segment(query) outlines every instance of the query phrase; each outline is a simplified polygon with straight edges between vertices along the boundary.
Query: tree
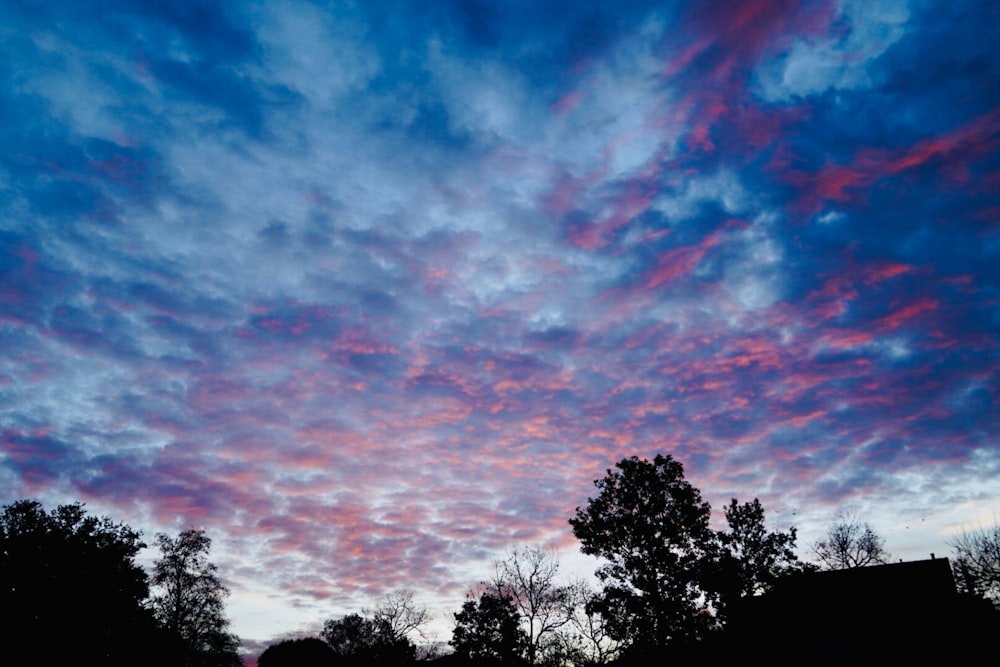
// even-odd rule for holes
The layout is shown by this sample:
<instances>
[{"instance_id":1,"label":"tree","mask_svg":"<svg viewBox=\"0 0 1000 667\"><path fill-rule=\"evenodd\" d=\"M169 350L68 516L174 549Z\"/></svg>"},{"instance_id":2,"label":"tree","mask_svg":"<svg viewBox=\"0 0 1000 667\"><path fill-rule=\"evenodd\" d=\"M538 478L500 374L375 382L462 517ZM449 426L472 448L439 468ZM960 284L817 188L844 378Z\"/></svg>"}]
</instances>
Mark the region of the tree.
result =
<instances>
[{"instance_id":1,"label":"tree","mask_svg":"<svg viewBox=\"0 0 1000 667\"><path fill-rule=\"evenodd\" d=\"M450 643L457 655L470 660L491 660L506 664L517 664L523 662L528 639L521 627L517 607L511 598L487 591L480 595L478 599L470 598L463 605L461 611L455 614L456 623Z\"/></svg>"},{"instance_id":2,"label":"tree","mask_svg":"<svg viewBox=\"0 0 1000 667\"><path fill-rule=\"evenodd\" d=\"M302 638L285 640L270 646L262 653L258 661L258 667L334 667L337 663L337 656L327 643L317 638Z\"/></svg>"},{"instance_id":3,"label":"tree","mask_svg":"<svg viewBox=\"0 0 1000 667\"><path fill-rule=\"evenodd\" d=\"M370 615L381 633L385 634L396 641L411 639L410 635L414 633L422 637L422 628L428 621L428 613L426 608L418 607L414 601L414 594L411 590L399 589L385 595L383 599Z\"/></svg>"},{"instance_id":4,"label":"tree","mask_svg":"<svg viewBox=\"0 0 1000 667\"><path fill-rule=\"evenodd\" d=\"M39 501L21 500L3 507L0 513L0 605L5 611L5 636L9 644L14 641L31 656L31 663L42 664L89 663L107 665L137 665L154 633L152 618L144 606L148 591L147 575L133 560L143 545L138 531L105 517L88 516L82 503L62 505L47 513Z\"/></svg>"},{"instance_id":5,"label":"tree","mask_svg":"<svg viewBox=\"0 0 1000 667\"><path fill-rule=\"evenodd\" d=\"M180 645L178 663L192 666L219 667L243 664L237 652L240 640L228 631L229 622L224 615L224 598L230 593L217 576L217 567L207 559L212 542L203 530L192 529L183 532L175 539L163 534L157 534L157 544L161 552L161 558L155 562L152 582L157 592L153 599L154 615L162 627L176 637Z\"/></svg>"},{"instance_id":6,"label":"tree","mask_svg":"<svg viewBox=\"0 0 1000 667\"><path fill-rule=\"evenodd\" d=\"M517 609L524 626L527 640L527 660L534 665L539 661L549 639L557 630L570 620L566 602L570 591L559 585L556 580L560 568L556 554L539 546L512 547L506 558L494 563L494 578L488 585L494 594L500 597L509 598Z\"/></svg>"},{"instance_id":7,"label":"tree","mask_svg":"<svg viewBox=\"0 0 1000 667\"><path fill-rule=\"evenodd\" d=\"M369 619L357 614L350 614L341 618L325 621L321 636L331 647L341 663L364 665L395 665L406 664L414 661L416 646L404 635L397 635L383 618Z\"/></svg>"},{"instance_id":8,"label":"tree","mask_svg":"<svg viewBox=\"0 0 1000 667\"><path fill-rule=\"evenodd\" d=\"M813 546L813 551L824 568L828 570L850 569L875 564L887 564L892 555L885 550L884 539L867 523L861 523L855 518L844 518L830 528L825 537L817 541Z\"/></svg>"},{"instance_id":9,"label":"tree","mask_svg":"<svg viewBox=\"0 0 1000 667\"><path fill-rule=\"evenodd\" d=\"M600 557L608 561L597 570L597 577L605 583L604 591L593 601L591 608L607 619L609 636L624 643L634 652L700 639L715 623L709 609L709 599L703 584L708 575L707 565L713 552L714 535L709 526L710 508L697 489L683 478L683 465L668 455L657 455L652 462L634 457L623 459L601 479L594 481L600 493L589 500L586 509L577 508L575 517L570 523L584 553Z\"/></svg>"},{"instance_id":10,"label":"tree","mask_svg":"<svg viewBox=\"0 0 1000 667\"><path fill-rule=\"evenodd\" d=\"M610 636L606 620L593 606L598 596L584 580L578 580L567 586L566 606L569 622L557 632L563 639L563 644L567 647L566 654L569 662L582 667L594 667L608 663L617 657L622 645Z\"/></svg>"},{"instance_id":11,"label":"tree","mask_svg":"<svg viewBox=\"0 0 1000 667\"><path fill-rule=\"evenodd\" d=\"M718 594L721 611L734 600L768 592L780 576L809 568L800 562L794 550L796 541L796 531L794 527L786 533L768 531L765 526L765 513L760 501L755 498L752 502L739 504L735 498L724 510L728 529L717 533L719 552L715 575L717 580L710 587Z\"/></svg>"},{"instance_id":12,"label":"tree","mask_svg":"<svg viewBox=\"0 0 1000 667\"><path fill-rule=\"evenodd\" d=\"M956 580L960 588L966 592L985 597L1000 608L1000 524L996 524L991 528L965 532L955 538L949 543L955 554L953 569Z\"/></svg>"}]
</instances>

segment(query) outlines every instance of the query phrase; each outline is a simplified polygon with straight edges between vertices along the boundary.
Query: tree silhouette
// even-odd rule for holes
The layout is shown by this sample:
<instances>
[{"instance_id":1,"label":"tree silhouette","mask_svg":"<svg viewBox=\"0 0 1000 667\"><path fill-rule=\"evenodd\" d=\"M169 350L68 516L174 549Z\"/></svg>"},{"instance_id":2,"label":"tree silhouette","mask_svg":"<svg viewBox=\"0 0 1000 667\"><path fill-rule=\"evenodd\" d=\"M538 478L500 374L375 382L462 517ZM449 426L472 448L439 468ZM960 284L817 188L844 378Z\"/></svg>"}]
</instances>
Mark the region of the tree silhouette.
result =
<instances>
[{"instance_id":1,"label":"tree silhouette","mask_svg":"<svg viewBox=\"0 0 1000 667\"><path fill-rule=\"evenodd\" d=\"M161 552L161 558L155 562L152 582L156 590L153 600L154 614L160 625L179 640L180 661L186 665L211 667L243 664L237 652L240 640L228 631L229 622L224 615L224 599L229 593L217 575L217 567L207 559L212 542L204 531L192 529L182 532L176 539L164 534L157 534L157 544Z\"/></svg>"},{"instance_id":2,"label":"tree silhouette","mask_svg":"<svg viewBox=\"0 0 1000 667\"><path fill-rule=\"evenodd\" d=\"M569 623L559 630L559 635L564 638L566 649L564 653L570 662L581 667L594 667L606 664L617 657L621 649L621 644L610 636L606 619L594 607L594 602L598 599L597 595L585 580L577 580L567 587L567 606L569 613Z\"/></svg>"},{"instance_id":3,"label":"tree silhouette","mask_svg":"<svg viewBox=\"0 0 1000 667\"><path fill-rule=\"evenodd\" d=\"M262 653L258 661L258 667L332 667L337 664L337 657L332 648L325 642L317 638L302 638L286 640L270 646Z\"/></svg>"},{"instance_id":4,"label":"tree silhouette","mask_svg":"<svg viewBox=\"0 0 1000 667\"><path fill-rule=\"evenodd\" d=\"M830 570L850 569L875 564L887 564L891 556L884 548L884 539L867 523L863 523L850 516L841 520L829 528L827 534L813 545L813 551L824 568Z\"/></svg>"},{"instance_id":5,"label":"tree silhouette","mask_svg":"<svg viewBox=\"0 0 1000 667\"><path fill-rule=\"evenodd\" d=\"M517 609L524 626L527 642L526 657L531 664L539 662L542 653L552 635L570 620L570 611L568 606L569 590L556 581L559 569L559 563L556 554L539 546L512 547L506 558L495 562L493 579L487 584L493 593L502 598L509 598Z\"/></svg>"},{"instance_id":6,"label":"tree silhouette","mask_svg":"<svg viewBox=\"0 0 1000 667\"><path fill-rule=\"evenodd\" d=\"M386 594L376 608L369 614L379 632L397 642L404 640L410 641L413 633L422 636L422 628L428 622L429 618L426 608L417 606L414 600L414 594L411 590L399 589Z\"/></svg>"},{"instance_id":7,"label":"tree silhouette","mask_svg":"<svg viewBox=\"0 0 1000 667\"><path fill-rule=\"evenodd\" d=\"M116 524L108 518L88 516L80 503L61 505L47 514L39 501L22 500L3 507L0 517L0 602L5 612L4 629L10 651L14 642L27 649L31 663L44 665L69 664L133 665L149 662L142 657L155 636L153 621L143 604L149 592L146 575L133 559L144 545L140 540L140 533L124 524Z\"/></svg>"},{"instance_id":8,"label":"tree silhouette","mask_svg":"<svg viewBox=\"0 0 1000 667\"><path fill-rule=\"evenodd\" d=\"M414 662L416 647L406 636L397 634L384 617L369 619L357 614L350 614L339 619L325 621L321 636L333 650L341 664L374 665L398 665Z\"/></svg>"},{"instance_id":9,"label":"tree silhouette","mask_svg":"<svg viewBox=\"0 0 1000 667\"><path fill-rule=\"evenodd\" d=\"M469 599L463 605L461 611L455 614L456 623L450 643L454 649L456 655L470 660L483 661L497 661L504 664L514 664L523 663L528 639L521 627L517 608L511 597L501 596L485 591L478 599Z\"/></svg>"},{"instance_id":10,"label":"tree silhouette","mask_svg":"<svg viewBox=\"0 0 1000 667\"><path fill-rule=\"evenodd\" d=\"M606 586L591 605L607 619L610 636L624 643L634 652L701 638L714 624L708 605L704 583L714 544L714 534L709 527L710 506L702 499L699 491L684 479L683 466L670 456L657 455L652 462L634 457L623 459L601 479L594 481L600 493L589 500L586 509L579 508L570 523L584 553L600 557L608 561L596 572Z\"/></svg>"},{"instance_id":11,"label":"tree silhouette","mask_svg":"<svg viewBox=\"0 0 1000 667\"><path fill-rule=\"evenodd\" d=\"M708 586L719 596L720 611L737 599L766 593L782 575L807 569L810 567L800 562L794 550L796 541L796 530L792 527L787 533L767 531L765 524L765 513L760 501L755 498L752 502L740 504L735 498L724 508L728 529L717 533L719 554L715 570L715 581Z\"/></svg>"},{"instance_id":12,"label":"tree silhouette","mask_svg":"<svg viewBox=\"0 0 1000 667\"><path fill-rule=\"evenodd\" d=\"M1000 524L996 524L990 528L964 532L948 543L953 548L955 556L953 567L954 574L959 586L966 592L982 596L992 601L995 606L1000 607Z\"/></svg>"}]
</instances>

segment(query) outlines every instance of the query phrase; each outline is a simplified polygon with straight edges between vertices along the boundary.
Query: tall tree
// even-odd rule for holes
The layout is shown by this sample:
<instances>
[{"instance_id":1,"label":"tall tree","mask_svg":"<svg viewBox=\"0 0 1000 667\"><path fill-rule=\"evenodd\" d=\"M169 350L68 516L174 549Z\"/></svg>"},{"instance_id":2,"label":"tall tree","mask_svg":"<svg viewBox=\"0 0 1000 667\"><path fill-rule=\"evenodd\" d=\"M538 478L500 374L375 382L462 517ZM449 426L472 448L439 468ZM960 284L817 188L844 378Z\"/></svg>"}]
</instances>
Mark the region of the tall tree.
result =
<instances>
[{"instance_id":1,"label":"tall tree","mask_svg":"<svg viewBox=\"0 0 1000 667\"><path fill-rule=\"evenodd\" d=\"M571 620L567 603L570 591L558 583L559 562L555 553L540 546L512 547L507 557L494 563L494 576L489 586L497 596L509 598L518 610L527 638L527 660L533 664L539 662L552 634Z\"/></svg>"},{"instance_id":2,"label":"tall tree","mask_svg":"<svg viewBox=\"0 0 1000 667\"><path fill-rule=\"evenodd\" d=\"M755 498L751 503L739 503L734 498L724 511L728 529L717 533L719 553L715 571L716 581L709 586L719 596L720 612L735 599L753 596L767 592L780 577L788 573L808 569L806 565L800 562L794 550L796 541L796 531L794 527L787 532L769 532L765 525L765 512L759 500Z\"/></svg>"},{"instance_id":3,"label":"tall tree","mask_svg":"<svg viewBox=\"0 0 1000 667\"><path fill-rule=\"evenodd\" d=\"M523 663L528 638L521 627L518 611L514 602L511 598L486 591L477 598L467 599L459 612L454 615L456 623L450 643L454 649L456 655L471 660L491 660L506 664L516 664Z\"/></svg>"},{"instance_id":4,"label":"tall tree","mask_svg":"<svg viewBox=\"0 0 1000 667\"><path fill-rule=\"evenodd\" d=\"M709 527L710 508L697 489L684 479L683 466L669 455L657 455L652 462L634 457L623 459L601 479L594 481L599 493L570 520L574 533L581 542L583 552L607 560L596 573L606 586L591 607L607 618L610 637L625 643L634 652L701 638L714 625L705 591L706 567L713 552L714 534Z\"/></svg>"},{"instance_id":5,"label":"tall tree","mask_svg":"<svg viewBox=\"0 0 1000 667\"><path fill-rule=\"evenodd\" d=\"M68 664L131 665L149 662L144 657L154 633L153 620L143 605L148 594L147 575L133 560L143 545L138 531L107 518L88 515L81 503L62 505L47 513L38 501L22 500L3 507L0 513L0 604L5 612L4 629L9 651L13 639L30 657L32 663L45 665Z\"/></svg>"},{"instance_id":6,"label":"tall tree","mask_svg":"<svg viewBox=\"0 0 1000 667\"><path fill-rule=\"evenodd\" d=\"M863 523L853 517L845 517L829 528L826 535L813 545L813 551L822 566L829 570L849 569L871 565L888 563L892 555L885 549L884 540L867 522Z\"/></svg>"},{"instance_id":7,"label":"tall tree","mask_svg":"<svg viewBox=\"0 0 1000 667\"><path fill-rule=\"evenodd\" d=\"M1000 524L996 524L990 528L965 532L953 539L949 544L954 552L953 571L959 586L966 592L982 596L992 601L995 606L1000 607Z\"/></svg>"},{"instance_id":8,"label":"tall tree","mask_svg":"<svg viewBox=\"0 0 1000 667\"><path fill-rule=\"evenodd\" d=\"M161 558L155 562L152 580L156 593L153 599L154 614L161 626L174 635L180 644L178 660L184 665L202 667L224 667L243 664L237 652L240 640L228 631L229 623L224 614L224 598L230 593L217 576L217 567L207 559L212 542L203 530L192 529L182 532L176 539L164 534L157 534L157 544L161 552Z\"/></svg>"}]
</instances>

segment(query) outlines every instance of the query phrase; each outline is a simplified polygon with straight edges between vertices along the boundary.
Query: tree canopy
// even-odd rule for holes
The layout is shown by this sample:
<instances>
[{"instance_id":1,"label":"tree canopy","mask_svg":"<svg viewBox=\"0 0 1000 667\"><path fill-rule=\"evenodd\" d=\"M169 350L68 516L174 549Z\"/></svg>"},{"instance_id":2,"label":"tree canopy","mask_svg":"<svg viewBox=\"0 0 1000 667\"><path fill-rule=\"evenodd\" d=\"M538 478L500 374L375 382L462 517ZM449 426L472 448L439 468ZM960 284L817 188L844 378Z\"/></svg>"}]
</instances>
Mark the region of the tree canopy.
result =
<instances>
[{"instance_id":1,"label":"tree canopy","mask_svg":"<svg viewBox=\"0 0 1000 667\"><path fill-rule=\"evenodd\" d=\"M260 656L258 660L258 667L332 667L337 664L337 655L327 643L317 638L301 638L281 641L268 647Z\"/></svg>"},{"instance_id":2,"label":"tree canopy","mask_svg":"<svg viewBox=\"0 0 1000 667\"><path fill-rule=\"evenodd\" d=\"M518 610L512 598L491 592L484 592L479 597L466 600L459 612L454 615L456 623L450 643L458 656L471 660L491 660L506 664L516 664L523 663L528 642L528 638L521 626Z\"/></svg>"},{"instance_id":3,"label":"tree canopy","mask_svg":"<svg viewBox=\"0 0 1000 667\"><path fill-rule=\"evenodd\" d=\"M146 574L133 560L143 545L139 532L124 524L116 524L108 518L88 515L81 503L62 505L47 513L38 501L22 500L3 507L0 517L0 599L6 612L5 631L7 637L25 647L36 664L74 664L131 665L140 663L139 657L145 654L154 634L152 618L144 607L148 586Z\"/></svg>"},{"instance_id":4,"label":"tree canopy","mask_svg":"<svg viewBox=\"0 0 1000 667\"><path fill-rule=\"evenodd\" d=\"M224 599L229 593L217 575L217 567L207 559L212 542L203 530L192 529L182 532L176 539L164 534L157 535L157 543L162 557L155 562L152 580L156 593L153 599L153 608L157 621L177 639L184 664L211 667L225 667L242 664L237 651L240 642L236 636L228 632L229 623L224 614Z\"/></svg>"},{"instance_id":5,"label":"tree canopy","mask_svg":"<svg viewBox=\"0 0 1000 667\"><path fill-rule=\"evenodd\" d=\"M765 512L759 500L755 498L752 502L740 503L734 498L724 509L728 529L717 532L719 550L715 572L717 578L709 587L718 593L720 607L724 607L736 599L757 595L768 592L780 577L792 572L802 571L810 567L799 561L794 549L796 542L796 531L794 527L787 532L769 531L765 525Z\"/></svg>"},{"instance_id":6,"label":"tree canopy","mask_svg":"<svg viewBox=\"0 0 1000 667\"><path fill-rule=\"evenodd\" d=\"M414 661L416 647L405 634L397 632L385 617L366 618L358 614L350 614L339 619L327 620L323 626L322 637L333 650L341 664L374 665L398 665L407 664Z\"/></svg>"},{"instance_id":7,"label":"tree canopy","mask_svg":"<svg viewBox=\"0 0 1000 667\"><path fill-rule=\"evenodd\" d=\"M584 553L600 557L607 561L596 573L606 586L592 604L608 620L608 630L613 638L624 642L635 650L700 639L714 623L704 583L709 573L706 567L712 555L714 535L709 526L710 505L702 500L699 490L684 479L683 466L669 455L657 455L652 462L634 457L623 459L602 478L594 482L600 493L589 500L586 508L579 508L570 523Z\"/></svg>"},{"instance_id":8,"label":"tree canopy","mask_svg":"<svg viewBox=\"0 0 1000 667\"><path fill-rule=\"evenodd\" d=\"M867 523L850 517L843 518L828 529L827 534L813 545L813 551L823 568L831 570L850 569L875 564L886 564L892 556L885 548L884 539Z\"/></svg>"},{"instance_id":9,"label":"tree canopy","mask_svg":"<svg viewBox=\"0 0 1000 667\"><path fill-rule=\"evenodd\" d=\"M966 592L982 596L992 601L1000 609L1000 524L995 524L990 528L963 532L949 543L955 554L953 566L954 574L959 586Z\"/></svg>"}]
</instances>

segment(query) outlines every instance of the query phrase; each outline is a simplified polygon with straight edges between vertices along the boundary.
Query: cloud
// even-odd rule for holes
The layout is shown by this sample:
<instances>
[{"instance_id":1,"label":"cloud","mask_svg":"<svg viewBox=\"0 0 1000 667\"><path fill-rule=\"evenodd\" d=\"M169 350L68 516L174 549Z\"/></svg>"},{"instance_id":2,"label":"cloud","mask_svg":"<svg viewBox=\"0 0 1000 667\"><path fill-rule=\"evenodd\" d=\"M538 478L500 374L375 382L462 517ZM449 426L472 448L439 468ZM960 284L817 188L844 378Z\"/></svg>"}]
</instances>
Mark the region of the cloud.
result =
<instances>
[{"instance_id":1,"label":"cloud","mask_svg":"<svg viewBox=\"0 0 1000 667\"><path fill-rule=\"evenodd\" d=\"M255 640L359 609L397 585L419 589L443 619L511 543L549 542L574 550L567 518L594 493L592 482L621 456L673 453L712 504L759 495L776 522L801 526L804 543L839 506L851 505L890 525L924 512L937 518L920 551L955 520L940 508L953 502L981 513L995 495L997 389L997 102L992 13L976 3L953 7L759 0L730 11L714 3L512 3L316 7L312 2L242 3L198 10L169 3L126 3L100 17L80 4L4 8L13 30L2 46L0 193L0 487L53 502L82 499L151 533L206 526L234 591L232 609L240 633Z\"/></svg>"}]
</instances>

